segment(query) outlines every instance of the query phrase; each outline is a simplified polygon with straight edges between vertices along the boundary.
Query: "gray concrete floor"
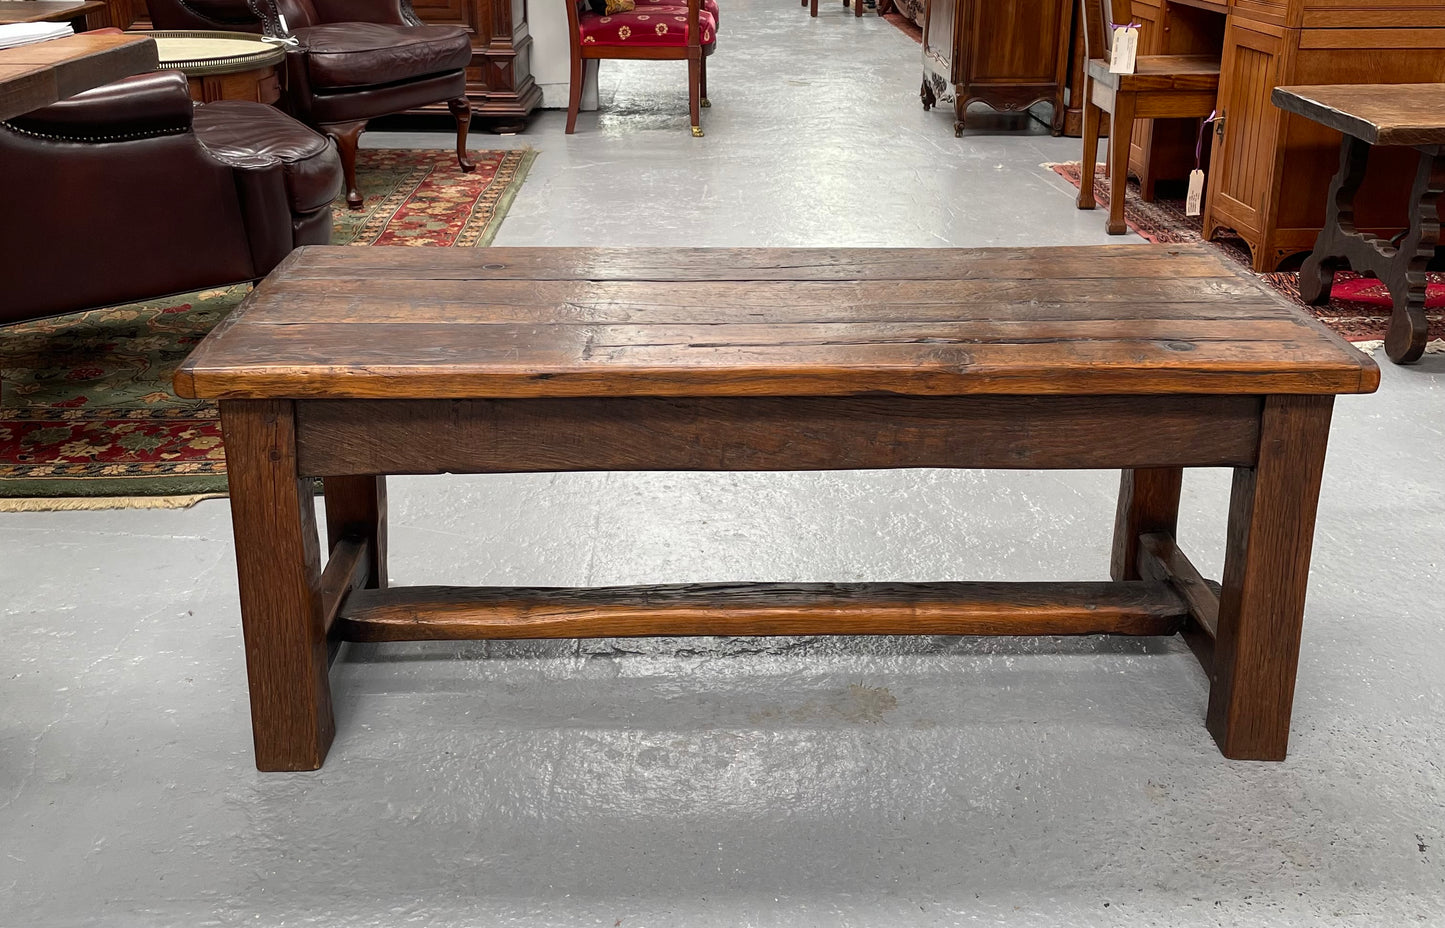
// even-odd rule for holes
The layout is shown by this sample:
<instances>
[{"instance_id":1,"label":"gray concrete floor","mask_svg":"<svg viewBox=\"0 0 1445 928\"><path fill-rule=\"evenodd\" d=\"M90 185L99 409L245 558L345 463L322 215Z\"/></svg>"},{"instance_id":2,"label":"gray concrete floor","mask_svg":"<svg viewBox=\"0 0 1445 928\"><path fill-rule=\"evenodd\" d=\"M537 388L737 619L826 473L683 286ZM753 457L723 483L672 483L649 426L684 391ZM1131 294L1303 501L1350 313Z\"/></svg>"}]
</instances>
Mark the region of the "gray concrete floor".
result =
<instances>
[{"instance_id":1,"label":"gray concrete floor","mask_svg":"<svg viewBox=\"0 0 1445 928\"><path fill-rule=\"evenodd\" d=\"M1380 394L1339 402L1320 516L1289 761L1272 765L1223 761L1202 726L1206 681L1178 641L901 639L663 640L349 647L332 672L340 733L325 769L313 774L260 774L253 770L228 508L221 500L187 510L0 515L0 926L921 925L1445 925L1445 630L1441 624L1445 356L1406 369L1386 368ZM815 22L793 3L728 5L702 140L688 136L681 66L604 64L601 109L567 138L558 113L543 114L524 135L477 144L532 145L542 152L497 244L934 245L1101 242L1103 217L1073 210L1070 190L1039 163L1077 157L1077 141L989 131L954 140L948 118L917 106L918 47L884 23L827 4ZM589 584L695 580L1092 579L1105 577L1117 474L922 472L800 474L633 474L393 479L393 579L402 583ZM1207 572L1218 575L1229 477L1209 470L1188 478L1181 535ZM370 144L448 144L446 137L376 135Z\"/></svg>"}]
</instances>

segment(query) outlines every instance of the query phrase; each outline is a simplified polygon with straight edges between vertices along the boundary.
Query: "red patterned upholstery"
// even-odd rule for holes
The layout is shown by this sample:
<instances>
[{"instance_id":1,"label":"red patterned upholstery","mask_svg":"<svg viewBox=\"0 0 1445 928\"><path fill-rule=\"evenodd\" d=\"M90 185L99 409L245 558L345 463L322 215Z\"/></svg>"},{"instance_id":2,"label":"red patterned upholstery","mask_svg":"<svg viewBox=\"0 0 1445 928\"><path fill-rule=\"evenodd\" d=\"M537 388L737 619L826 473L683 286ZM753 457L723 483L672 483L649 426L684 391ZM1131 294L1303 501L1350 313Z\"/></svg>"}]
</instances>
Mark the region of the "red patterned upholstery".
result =
<instances>
[{"instance_id":1,"label":"red patterned upholstery","mask_svg":"<svg viewBox=\"0 0 1445 928\"><path fill-rule=\"evenodd\" d=\"M632 11L603 17L589 11L579 15L582 45L629 46L663 46L678 47L687 45L688 17L687 5L655 1L640 4ZM705 47L714 44L716 37L716 19L710 11L699 10L700 43ZM704 0L715 5L714 0Z\"/></svg>"}]
</instances>

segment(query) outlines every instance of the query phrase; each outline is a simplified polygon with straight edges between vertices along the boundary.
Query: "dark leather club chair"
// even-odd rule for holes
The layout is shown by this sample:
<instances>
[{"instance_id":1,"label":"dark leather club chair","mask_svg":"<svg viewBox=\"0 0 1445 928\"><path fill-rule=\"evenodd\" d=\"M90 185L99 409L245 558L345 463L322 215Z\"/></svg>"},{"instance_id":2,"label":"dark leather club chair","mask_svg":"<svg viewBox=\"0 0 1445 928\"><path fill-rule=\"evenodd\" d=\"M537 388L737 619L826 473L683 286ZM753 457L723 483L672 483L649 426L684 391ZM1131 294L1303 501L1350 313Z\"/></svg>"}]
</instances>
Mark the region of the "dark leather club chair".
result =
<instances>
[{"instance_id":1,"label":"dark leather club chair","mask_svg":"<svg viewBox=\"0 0 1445 928\"><path fill-rule=\"evenodd\" d=\"M173 72L146 74L111 83L0 124L0 205L0 324L265 277L295 246L330 242L331 205L340 189L341 173L337 152L327 139L271 106L235 100L194 106L184 75Z\"/></svg>"},{"instance_id":2,"label":"dark leather club chair","mask_svg":"<svg viewBox=\"0 0 1445 928\"><path fill-rule=\"evenodd\" d=\"M296 43L286 49L286 100L291 113L334 139L342 159L349 207L360 208L363 200L355 181L355 162L358 139L370 119L445 101L457 123L457 160L463 172L475 169L465 150L471 109L467 96L465 70L473 58L470 37L461 26L424 25L416 16L409 0L249 0L253 11L262 21L266 35L292 39Z\"/></svg>"}]
</instances>

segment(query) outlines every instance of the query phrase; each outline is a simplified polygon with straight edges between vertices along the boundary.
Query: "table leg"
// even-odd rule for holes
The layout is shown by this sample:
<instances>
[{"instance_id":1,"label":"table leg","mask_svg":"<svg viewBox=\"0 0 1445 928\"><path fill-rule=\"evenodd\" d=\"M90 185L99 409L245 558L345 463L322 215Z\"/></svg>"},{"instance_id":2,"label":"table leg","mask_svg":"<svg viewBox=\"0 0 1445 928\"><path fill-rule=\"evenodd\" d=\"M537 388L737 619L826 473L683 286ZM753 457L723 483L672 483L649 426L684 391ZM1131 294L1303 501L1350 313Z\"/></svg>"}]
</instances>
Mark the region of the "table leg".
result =
<instances>
[{"instance_id":1,"label":"table leg","mask_svg":"<svg viewBox=\"0 0 1445 928\"><path fill-rule=\"evenodd\" d=\"M1305 396L1267 396L1262 416L1259 458L1255 467L1235 469L1207 724L1225 757L1241 760L1283 760L1286 754L1315 521L1333 401L1333 397Z\"/></svg>"},{"instance_id":2,"label":"table leg","mask_svg":"<svg viewBox=\"0 0 1445 928\"><path fill-rule=\"evenodd\" d=\"M1183 471L1179 468L1123 470L1116 517L1111 568L1111 577L1117 581L1142 580L1138 567L1139 539L1142 533L1162 532L1177 536L1177 521Z\"/></svg>"},{"instance_id":3,"label":"table leg","mask_svg":"<svg viewBox=\"0 0 1445 928\"><path fill-rule=\"evenodd\" d=\"M1355 224L1354 199L1365 178L1371 145L1346 134L1342 142L1340 167L1331 184L1325 222L1312 252L1302 266L1299 275L1301 298L1311 305L1323 305L1329 302L1335 271L1348 266L1346 237L1359 237Z\"/></svg>"},{"instance_id":4,"label":"table leg","mask_svg":"<svg viewBox=\"0 0 1445 928\"><path fill-rule=\"evenodd\" d=\"M385 476L361 476L324 477L324 486L328 547L332 551L343 537L350 536L364 539L369 544L370 557L368 588L385 588L388 584L387 561L387 509Z\"/></svg>"},{"instance_id":5,"label":"table leg","mask_svg":"<svg viewBox=\"0 0 1445 928\"><path fill-rule=\"evenodd\" d=\"M319 769L335 734L329 686L327 638L319 598L320 562L312 484L297 475L294 405L288 401L237 400L220 402L230 491L257 768L265 771Z\"/></svg>"},{"instance_id":6,"label":"table leg","mask_svg":"<svg viewBox=\"0 0 1445 928\"><path fill-rule=\"evenodd\" d=\"M1397 247L1373 236L1360 233L1355 224L1354 199L1366 175L1370 144L1346 135L1342 146L1341 167L1332 183L1326 221L1314 249L1301 268L1299 279L1302 300L1319 306L1329 301L1335 271L1347 268L1377 276L1389 289L1395 307L1385 341L1387 355L1397 363L1412 363L1423 354L1427 338L1426 302L1427 266L1440 239L1439 199L1445 191L1445 163L1439 146L1420 147L1420 163L1410 201L1410 229Z\"/></svg>"},{"instance_id":7,"label":"table leg","mask_svg":"<svg viewBox=\"0 0 1445 928\"><path fill-rule=\"evenodd\" d=\"M1397 363L1408 363L1420 359L1427 344L1428 325L1425 313L1427 293L1427 267L1440 240L1440 220L1438 208L1441 196L1445 191L1445 161L1438 146L1420 148L1420 161L1411 196L1411 226L1392 261L1387 275L1382 275L1390 290L1395 307L1385 341L1386 354Z\"/></svg>"}]
</instances>

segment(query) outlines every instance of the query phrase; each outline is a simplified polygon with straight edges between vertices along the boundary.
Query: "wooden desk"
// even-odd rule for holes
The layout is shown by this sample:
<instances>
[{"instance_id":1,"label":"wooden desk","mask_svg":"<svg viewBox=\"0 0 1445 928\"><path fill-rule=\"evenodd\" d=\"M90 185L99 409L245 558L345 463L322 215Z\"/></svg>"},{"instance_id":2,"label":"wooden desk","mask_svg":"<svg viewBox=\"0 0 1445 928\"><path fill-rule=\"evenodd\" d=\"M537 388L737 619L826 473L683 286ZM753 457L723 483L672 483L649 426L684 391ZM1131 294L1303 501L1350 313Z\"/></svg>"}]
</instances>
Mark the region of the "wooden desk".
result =
<instances>
[{"instance_id":1,"label":"wooden desk","mask_svg":"<svg viewBox=\"0 0 1445 928\"><path fill-rule=\"evenodd\" d=\"M1314 523L1334 394L1375 391L1380 371L1369 358L1204 247L1112 246L1056 249L450 249L307 247L292 253L177 371L178 394L219 400L226 450L257 763L264 771L319 768L334 734L327 660L331 641L685 635L904 634L1185 634L1211 679L1206 725L1228 758L1282 760L1286 750ZM638 470L769 471L908 467L1043 469L1124 468L1108 581L1085 583L712 584L593 589L391 587L386 564L385 474ZM1234 468L1222 590L1204 580L1173 540L1184 467ZM325 480L328 562L317 538L311 479Z\"/></svg>"},{"instance_id":2,"label":"wooden desk","mask_svg":"<svg viewBox=\"0 0 1445 928\"><path fill-rule=\"evenodd\" d=\"M158 60L155 42L142 36L81 34L0 51L0 119L8 119L109 82L154 69Z\"/></svg>"},{"instance_id":3,"label":"wooden desk","mask_svg":"<svg viewBox=\"0 0 1445 928\"><path fill-rule=\"evenodd\" d=\"M108 7L103 0L0 0L0 24L39 22L82 22L84 31L110 26Z\"/></svg>"},{"instance_id":4,"label":"wooden desk","mask_svg":"<svg viewBox=\"0 0 1445 928\"><path fill-rule=\"evenodd\" d=\"M1328 302L1335 271L1343 268L1374 275L1389 287L1395 306L1385 344L1389 357L1398 364L1418 360L1426 346L1427 267L1440 241L1439 199L1445 188L1445 84L1413 84L1405 85L1354 85L1275 88L1272 98L1276 106L1343 133L1340 167L1326 198L1326 223L1300 273L1301 298L1318 306ZM1355 205L1373 149L1389 147L1415 149L1420 160L1408 209L1409 231L1398 244L1359 231Z\"/></svg>"}]
</instances>

